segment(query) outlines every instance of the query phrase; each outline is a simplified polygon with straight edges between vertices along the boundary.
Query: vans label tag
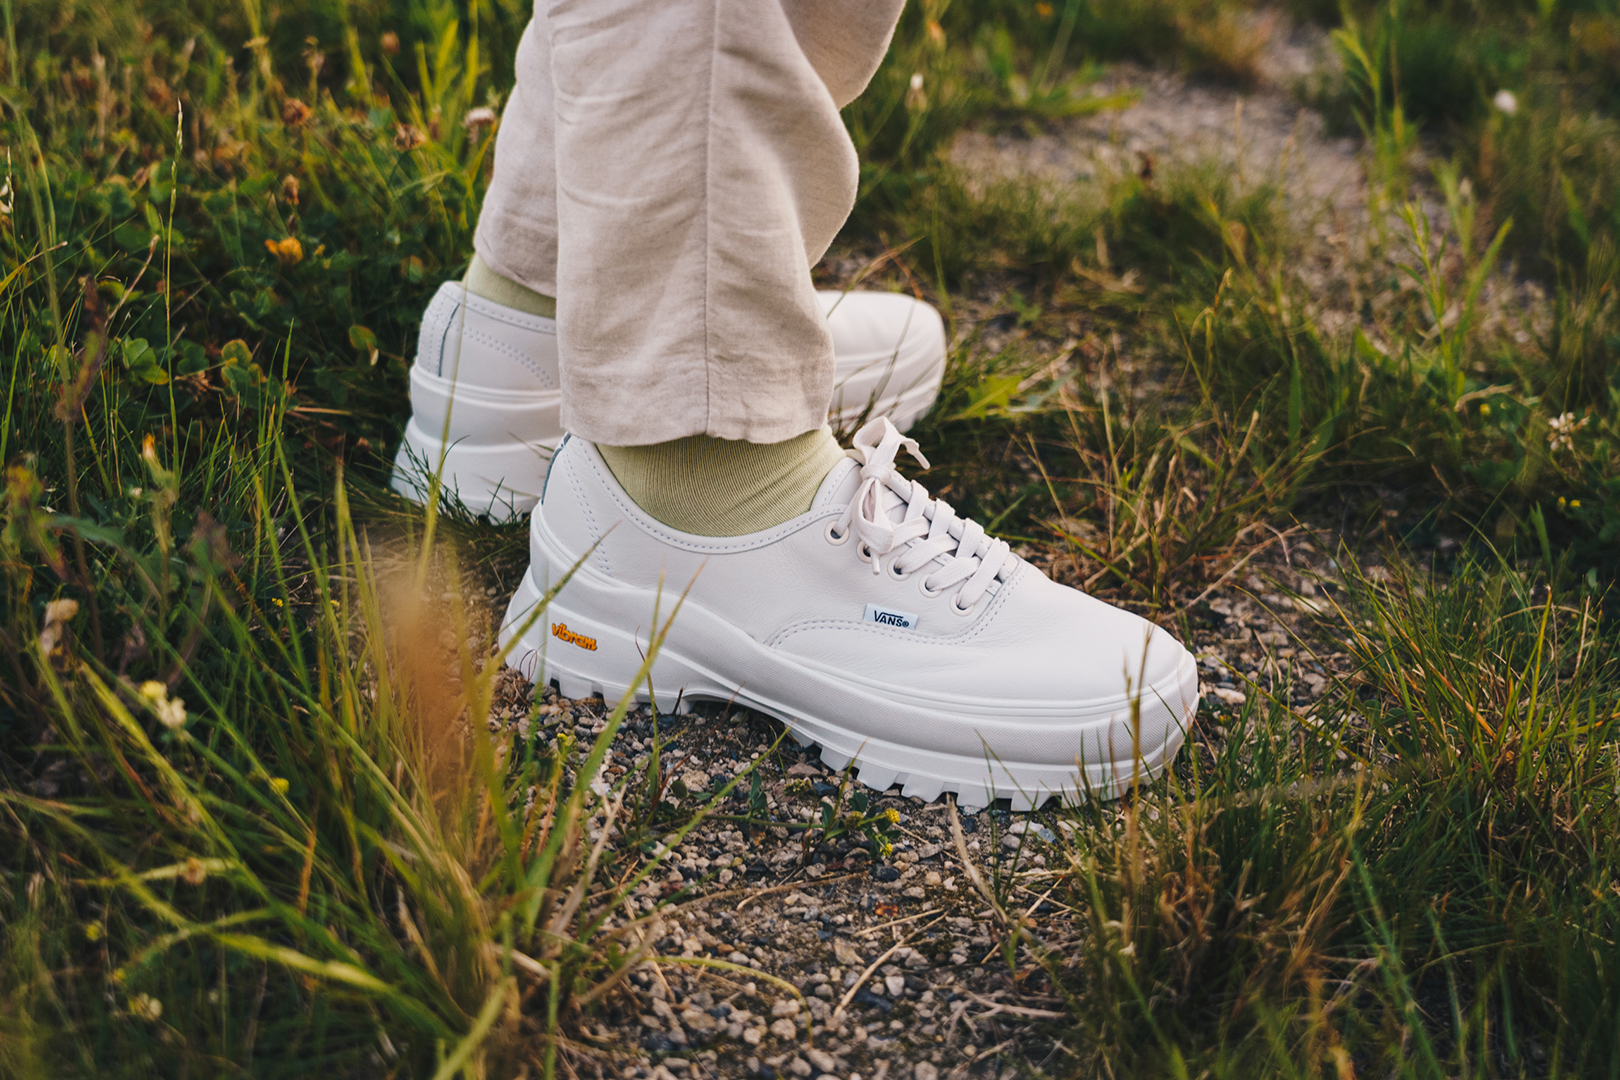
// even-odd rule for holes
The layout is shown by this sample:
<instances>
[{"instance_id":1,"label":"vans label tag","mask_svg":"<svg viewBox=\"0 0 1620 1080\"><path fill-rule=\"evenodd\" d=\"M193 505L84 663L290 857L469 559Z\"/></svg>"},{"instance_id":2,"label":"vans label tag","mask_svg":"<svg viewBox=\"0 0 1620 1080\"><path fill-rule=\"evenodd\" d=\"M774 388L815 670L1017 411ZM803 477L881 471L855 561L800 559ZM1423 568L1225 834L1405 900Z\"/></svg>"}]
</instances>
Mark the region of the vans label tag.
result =
<instances>
[{"instance_id":1,"label":"vans label tag","mask_svg":"<svg viewBox=\"0 0 1620 1080\"><path fill-rule=\"evenodd\" d=\"M903 629L914 629L918 621L918 616L912 613L904 612L868 604L865 609L864 622L873 623Z\"/></svg>"}]
</instances>

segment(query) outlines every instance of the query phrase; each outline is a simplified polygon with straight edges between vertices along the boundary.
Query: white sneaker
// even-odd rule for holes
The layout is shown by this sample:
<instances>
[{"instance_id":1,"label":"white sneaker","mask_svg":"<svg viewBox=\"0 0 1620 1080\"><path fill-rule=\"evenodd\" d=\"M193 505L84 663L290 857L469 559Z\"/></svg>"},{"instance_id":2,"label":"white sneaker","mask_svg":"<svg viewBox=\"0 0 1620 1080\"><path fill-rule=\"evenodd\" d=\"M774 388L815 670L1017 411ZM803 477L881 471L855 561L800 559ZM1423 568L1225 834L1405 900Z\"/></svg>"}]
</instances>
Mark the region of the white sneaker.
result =
<instances>
[{"instance_id":1,"label":"white sneaker","mask_svg":"<svg viewBox=\"0 0 1620 1080\"><path fill-rule=\"evenodd\" d=\"M894 456L903 446L922 462L915 444L882 417L857 432L849 458L832 468L808 512L766 532L720 539L681 533L644 514L625 494L591 443L569 438L554 455L539 508L531 519L531 565L508 609L501 640L510 642L552 585L591 552L514 650L511 662L535 681L555 682L566 697L621 696L643 662L652 628L687 593L651 672L660 706L700 699L730 701L780 718L801 743L820 743L822 760L837 769L855 761L861 781L880 791L902 782L906 794L930 800L952 790L966 807L1005 797L1019 810L1038 806L1048 795L1120 794L1133 778L1159 774L1178 750L1197 704L1197 672L1192 656L1162 628L1053 580L894 470Z\"/></svg>"},{"instance_id":2,"label":"white sneaker","mask_svg":"<svg viewBox=\"0 0 1620 1080\"><path fill-rule=\"evenodd\" d=\"M537 501L549 457L562 438L555 320L529 315L468 293L460 282L445 282L425 311L409 385L413 413L395 460L392 487L417 503L426 500L432 474L442 466L441 485L474 511L502 518L531 510ZM889 415L903 431L930 409L940 389L946 357L945 325L934 307L899 293L824 291L818 294L827 312L836 355L835 392L831 415L834 426L849 426L868 416Z\"/></svg>"}]
</instances>

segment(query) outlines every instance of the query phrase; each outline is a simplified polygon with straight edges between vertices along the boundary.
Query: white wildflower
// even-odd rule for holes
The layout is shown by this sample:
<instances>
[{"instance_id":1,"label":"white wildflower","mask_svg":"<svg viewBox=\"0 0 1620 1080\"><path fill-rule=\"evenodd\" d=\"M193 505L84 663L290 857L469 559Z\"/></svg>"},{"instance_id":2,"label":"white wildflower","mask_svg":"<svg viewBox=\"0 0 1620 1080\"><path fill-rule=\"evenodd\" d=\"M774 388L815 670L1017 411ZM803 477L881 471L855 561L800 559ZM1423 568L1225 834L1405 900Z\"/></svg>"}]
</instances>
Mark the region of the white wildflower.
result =
<instances>
[{"instance_id":1,"label":"white wildflower","mask_svg":"<svg viewBox=\"0 0 1620 1080\"><path fill-rule=\"evenodd\" d=\"M905 100L906 109L916 112L925 109L927 105L927 96L924 90L924 76L919 72L912 74Z\"/></svg>"},{"instance_id":2,"label":"white wildflower","mask_svg":"<svg viewBox=\"0 0 1620 1080\"><path fill-rule=\"evenodd\" d=\"M1496 109L1509 116L1516 115L1520 106L1516 96L1511 90L1501 89L1494 95L1493 104Z\"/></svg>"},{"instance_id":3,"label":"white wildflower","mask_svg":"<svg viewBox=\"0 0 1620 1080\"><path fill-rule=\"evenodd\" d=\"M129 1000L129 1012L136 1017L150 1021L156 1021L161 1017L163 1009L162 1003L150 994L137 994Z\"/></svg>"},{"instance_id":4,"label":"white wildflower","mask_svg":"<svg viewBox=\"0 0 1620 1080\"><path fill-rule=\"evenodd\" d=\"M81 604L75 599L60 599L47 602L44 614L44 625L39 636L39 643L42 654L50 655L65 641L67 624L78 612Z\"/></svg>"},{"instance_id":5,"label":"white wildflower","mask_svg":"<svg viewBox=\"0 0 1620 1080\"><path fill-rule=\"evenodd\" d=\"M166 685L153 679L142 684L139 691L142 698L146 700L161 723L171 729L177 729L185 724L187 717L182 698L168 698Z\"/></svg>"},{"instance_id":6,"label":"white wildflower","mask_svg":"<svg viewBox=\"0 0 1620 1080\"><path fill-rule=\"evenodd\" d=\"M495 124L497 120L497 113L493 108L486 106L479 106L468 111L463 118L463 125L470 130L474 130Z\"/></svg>"},{"instance_id":7,"label":"white wildflower","mask_svg":"<svg viewBox=\"0 0 1620 1080\"><path fill-rule=\"evenodd\" d=\"M1573 440L1574 433L1586 425L1588 418L1583 418L1577 421L1573 413L1567 412L1548 422L1551 433L1549 441L1550 449L1555 453L1561 450L1572 450L1574 445Z\"/></svg>"}]
</instances>

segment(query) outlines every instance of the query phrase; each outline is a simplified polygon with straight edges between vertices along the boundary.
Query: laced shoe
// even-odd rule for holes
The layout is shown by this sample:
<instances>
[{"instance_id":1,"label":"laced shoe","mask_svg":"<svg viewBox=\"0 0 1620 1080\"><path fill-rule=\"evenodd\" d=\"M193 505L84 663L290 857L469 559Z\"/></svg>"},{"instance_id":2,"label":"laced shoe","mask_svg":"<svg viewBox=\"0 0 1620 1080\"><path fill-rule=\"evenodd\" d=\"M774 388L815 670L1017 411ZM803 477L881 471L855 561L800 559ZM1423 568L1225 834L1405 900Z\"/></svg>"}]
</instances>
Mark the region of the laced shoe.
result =
<instances>
[{"instance_id":1,"label":"laced shoe","mask_svg":"<svg viewBox=\"0 0 1620 1080\"><path fill-rule=\"evenodd\" d=\"M624 494L592 443L569 438L556 453L531 528L531 565L510 604L502 631L503 643L523 633L510 661L532 679L555 683L566 697L621 696L642 664L654 625L686 594L651 671L659 705L723 699L777 717L835 769L854 762L861 781L882 791L899 782L907 795L930 799L951 790L966 807L1008 797L1016 809L1031 809L1050 795L1117 794L1136 776L1152 778L1174 758L1197 704L1196 667L1190 653L1154 624L1054 581L894 468L900 449L927 466L915 443L882 417L859 430L847 457L830 471L808 512L764 533L718 539L677 532L646 515ZM522 626L547 593L583 556L584 562L526 631Z\"/></svg>"},{"instance_id":2,"label":"laced shoe","mask_svg":"<svg viewBox=\"0 0 1620 1080\"><path fill-rule=\"evenodd\" d=\"M445 282L425 311L410 379L412 414L395 459L392 488L413 501L424 501L442 461L441 485L474 511L500 519L530 511L537 500L549 457L562 437L555 319L530 315L468 293L461 282ZM836 354L833 426L849 427L867 416L889 415L903 431L929 410L939 392L946 358L946 337L940 313L927 304L896 292L820 292Z\"/></svg>"}]
</instances>

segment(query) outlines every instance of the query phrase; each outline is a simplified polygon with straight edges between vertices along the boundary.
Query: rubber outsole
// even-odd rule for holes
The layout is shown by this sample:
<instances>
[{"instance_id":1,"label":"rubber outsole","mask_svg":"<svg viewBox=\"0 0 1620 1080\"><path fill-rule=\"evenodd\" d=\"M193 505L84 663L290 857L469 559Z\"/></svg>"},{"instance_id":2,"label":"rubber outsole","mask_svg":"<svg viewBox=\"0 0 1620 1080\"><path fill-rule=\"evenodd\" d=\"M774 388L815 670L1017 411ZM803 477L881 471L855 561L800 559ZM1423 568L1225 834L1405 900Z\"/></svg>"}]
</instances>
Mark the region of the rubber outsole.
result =
<instances>
[{"instance_id":1,"label":"rubber outsole","mask_svg":"<svg viewBox=\"0 0 1620 1080\"><path fill-rule=\"evenodd\" d=\"M1098 719L1110 728L1107 740L1091 729L1075 738L1079 744L1107 747L1092 762L1075 759L1072 765L1003 760L986 747L982 756L974 758L893 743L852 732L835 720L783 703L686 655L668 640L654 661L650 683L635 686L634 700L687 711L695 701L712 700L744 706L781 720L800 744L820 746L822 762L838 770L853 765L860 782L881 792L900 784L905 795L931 801L950 791L963 807L983 807L1004 798L1019 812L1037 808L1048 799L1112 798L1161 774L1178 752L1197 702L1197 669L1189 654L1177 669L1174 687L1148 688L1135 711L1140 730L1163 727L1145 720L1147 711L1166 708L1182 712L1168 724L1168 736L1154 746L1114 746L1112 736L1121 723L1115 715ZM530 680L555 684L563 696L575 699L599 696L612 703L624 696L641 665L649 640L644 628L625 631L597 611L584 614L554 599L538 618L531 619L546 592L530 567L511 602L500 633L503 645L522 635L509 661ZM827 686L826 699L841 698L853 715L874 715L893 703L873 699L862 709L859 692L847 684ZM825 677L773 652L769 662L788 670L786 682L827 682ZM568 585L574 593L590 572L582 569ZM1128 723L1121 741L1130 742Z\"/></svg>"},{"instance_id":2,"label":"rubber outsole","mask_svg":"<svg viewBox=\"0 0 1620 1080\"><path fill-rule=\"evenodd\" d=\"M515 441L492 444L446 443L422 430L414 419L409 422L395 459L390 485L395 492L416 503L425 503L430 492L433 473L438 472L443 490L449 492L473 513L486 515L495 520L504 520L531 512L538 502L553 445Z\"/></svg>"}]
</instances>

